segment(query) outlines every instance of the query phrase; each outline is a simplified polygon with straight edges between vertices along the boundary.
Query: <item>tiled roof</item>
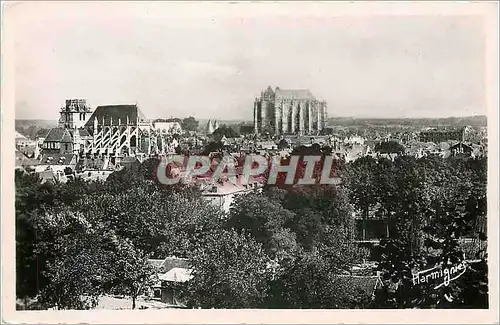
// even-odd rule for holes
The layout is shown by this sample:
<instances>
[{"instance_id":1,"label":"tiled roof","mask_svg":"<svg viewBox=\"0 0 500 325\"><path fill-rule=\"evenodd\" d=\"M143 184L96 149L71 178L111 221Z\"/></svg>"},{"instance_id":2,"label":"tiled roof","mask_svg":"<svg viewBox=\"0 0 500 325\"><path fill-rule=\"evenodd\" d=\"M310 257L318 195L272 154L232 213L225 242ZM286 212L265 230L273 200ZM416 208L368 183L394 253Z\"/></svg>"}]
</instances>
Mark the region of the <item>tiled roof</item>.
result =
<instances>
[{"instance_id":1,"label":"tiled roof","mask_svg":"<svg viewBox=\"0 0 500 325\"><path fill-rule=\"evenodd\" d=\"M288 90L276 88L276 98L295 99L315 100L315 98L311 92L307 89Z\"/></svg>"},{"instance_id":2,"label":"tiled roof","mask_svg":"<svg viewBox=\"0 0 500 325\"><path fill-rule=\"evenodd\" d=\"M78 129L79 134L81 137L85 137L90 136L89 132L85 129L83 128L79 128L81 129Z\"/></svg>"},{"instance_id":3,"label":"tiled roof","mask_svg":"<svg viewBox=\"0 0 500 325\"><path fill-rule=\"evenodd\" d=\"M203 192L202 195L205 196L216 196L227 195L242 192L246 192L247 188L240 184L236 185L226 181L222 184L216 183L213 188L212 186L209 190ZM212 191L212 189L216 189L216 191Z\"/></svg>"},{"instance_id":4,"label":"tiled roof","mask_svg":"<svg viewBox=\"0 0 500 325\"><path fill-rule=\"evenodd\" d=\"M190 270L185 268L172 268L172 269L165 273L159 275L159 279L163 281L176 282L185 282L191 280L193 277Z\"/></svg>"},{"instance_id":5,"label":"tiled roof","mask_svg":"<svg viewBox=\"0 0 500 325\"><path fill-rule=\"evenodd\" d=\"M162 259L150 259L148 260L149 264L150 264L155 267L161 267L162 263L163 265L164 260Z\"/></svg>"},{"instance_id":6,"label":"tiled roof","mask_svg":"<svg viewBox=\"0 0 500 325\"><path fill-rule=\"evenodd\" d=\"M86 123L85 127L91 127L94 125L94 121L97 117L98 124L102 124L104 118L104 124L109 125L111 120L113 125L118 125L119 119L123 125L127 122L127 116L130 123L135 124L138 120L142 120L146 119L136 104L132 105L114 105L98 106L93 113L89 119Z\"/></svg>"},{"instance_id":7,"label":"tiled roof","mask_svg":"<svg viewBox=\"0 0 500 325\"><path fill-rule=\"evenodd\" d=\"M95 169L99 170L103 169L104 163L104 159L100 158L83 158L78 161L76 167L78 169Z\"/></svg>"},{"instance_id":8,"label":"tiled roof","mask_svg":"<svg viewBox=\"0 0 500 325\"><path fill-rule=\"evenodd\" d=\"M148 260L150 264L158 268L159 268L159 272L164 273L168 272L174 268L188 268L188 260L184 258L170 257L168 257L163 260L157 259L150 259Z\"/></svg>"},{"instance_id":9,"label":"tiled roof","mask_svg":"<svg viewBox=\"0 0 500 325\"><path fill-rule=\"evenodd\" d=\"M48 141L53 142L51 141L60 142L66 142L70 143L73 141L70 133L67 129L58 127L56 128L52 128L48 133L44 140L46 142Z\"/></svg>"},{"instance_id":10,"label":"tiled roof","mask_svg":"<svg viewBox=\"0 0 500 325\"><path fill-rule=\"evenodd\" d=\"M70 164L73 159L74 159L76 155L72 154L60 154L54 153L56 154L47 154L42 157L40 161L40 164L45 165L66 165Z\"/></svg>"},{"instance_id":11,"label":"tiled roof","mask_svg":"<svg viewBox=\"0 0 500 325\"><path fill-rule=\"evenodd\" d=\"M35 166L39 164L39 161L36 159L28 158L21 160L21 165L24 166Z\"/></svg>"}]
</instances>

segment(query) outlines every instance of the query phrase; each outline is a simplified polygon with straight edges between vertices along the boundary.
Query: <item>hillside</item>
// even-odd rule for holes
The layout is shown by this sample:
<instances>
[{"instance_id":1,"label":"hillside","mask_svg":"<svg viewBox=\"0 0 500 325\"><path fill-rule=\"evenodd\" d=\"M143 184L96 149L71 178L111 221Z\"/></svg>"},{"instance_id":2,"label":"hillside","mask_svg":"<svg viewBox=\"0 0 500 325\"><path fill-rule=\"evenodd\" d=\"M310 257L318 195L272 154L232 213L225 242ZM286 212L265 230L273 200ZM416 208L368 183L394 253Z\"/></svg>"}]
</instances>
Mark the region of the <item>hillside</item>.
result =
<instances>
[{"instance_id":1,"label":"hillside","mask_svg":"<svg viewBox=\"0 0 500 325\"><path fill-rule=\"evenodd\" d=\"M57 120L52 120L32 119L16 119L15 122L15 128L26 128L30 126L35 126L41 128L49 128L56 127L58 123Z\"/></svg>"}]
</instances>

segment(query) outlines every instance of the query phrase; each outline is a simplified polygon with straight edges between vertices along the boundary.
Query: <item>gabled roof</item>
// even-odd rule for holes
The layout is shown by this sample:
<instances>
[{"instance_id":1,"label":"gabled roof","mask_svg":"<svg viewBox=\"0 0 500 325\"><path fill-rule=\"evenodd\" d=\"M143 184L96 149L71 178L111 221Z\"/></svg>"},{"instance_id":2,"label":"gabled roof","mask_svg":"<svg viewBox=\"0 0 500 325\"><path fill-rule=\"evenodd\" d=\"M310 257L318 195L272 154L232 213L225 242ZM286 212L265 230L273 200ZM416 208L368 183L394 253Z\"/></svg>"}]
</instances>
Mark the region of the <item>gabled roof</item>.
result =
<instances>
[{"instance_id":1,"label":"gabled roof","mask_svg":"<svg viewBox=\"0 0 500 325\"><path fill-rule=\"evenodd\" d=\"M469 150L473 150L472 146L469 145L465 143L461 142L460 142L458 143L457 143L450 147L450 150L452 150L456 148L465 148Z\"/></svg>"},{"instance_id":2,"label":"gabled roof","mask_svg":"<svg viewBox=\"0 0 500 325\"><path fill-rule=\"evenodd\" d=\"M191 280L193 277L190 270L185 268L172 268L172 269L165 273L159 275L159 279L163 281L176 282L185 282Z\"/></svg>"},{"instance_id":3,"label":"gabled roof","mask_svg":"<svg viewBox=\"0 0 500 325\"><path fill-rule=\"evenodd\" d=\"M78 132L81 137L86 137L90 136L89 132L84 128L80 128L79 130L78 128Z\"/></svg>"},{"instance_id":4,"label":"gabled roof","mask_svg":"<svg viewBox=\"0 0 500 325\"><path fill-rule=\"evenodd\" d=\"M69 143L73 142L72 136L68 129L58 127L50 129L47 135L44 140L44 142L65 142Z\"/></svg>"},{"instance_id":5,"label":"gabled roof","mask_svg":"<svg viewBox=\"0 0 500 325\"><path fill-rule=\"evenodd\" d=\"M288 90L277 88L275 94L277 99L278 98L293 99L314 100L316 99L313 95L308 89L304 89Z\"/></svg>"},{"instance_id":6,"label":"gabled roof","mask_svg":"<svg viewBox=\"0 0 500 325\"><path fill-rule=\"evenodd\" d=\"M163 273L167 273L169 271L174 268L182 268L187 269L188 267L188 260L184 258L170 257L168 257L164 259L149 259L148 262L159 269L159 272Z\"/></svg>"},{"instance_id":7,"label":"gabled roof","mask_svg":"<svg viewBox=\"0 0 500 325\"><path fill-rule=\"evenodd\" d=\"M98 106L93 113L87 122L86 121L85 127L91 127L94 125L94 121L97 117L98 124L102 124L104 118L104 124L108 125L112 122L113 125L118 125L119 119L123 125L127 122L127 116L130 123L135 124L139 120L144 120L145 117L138 107L139 106L135 105L114 105Z\"/></svg>"}]
</instances>

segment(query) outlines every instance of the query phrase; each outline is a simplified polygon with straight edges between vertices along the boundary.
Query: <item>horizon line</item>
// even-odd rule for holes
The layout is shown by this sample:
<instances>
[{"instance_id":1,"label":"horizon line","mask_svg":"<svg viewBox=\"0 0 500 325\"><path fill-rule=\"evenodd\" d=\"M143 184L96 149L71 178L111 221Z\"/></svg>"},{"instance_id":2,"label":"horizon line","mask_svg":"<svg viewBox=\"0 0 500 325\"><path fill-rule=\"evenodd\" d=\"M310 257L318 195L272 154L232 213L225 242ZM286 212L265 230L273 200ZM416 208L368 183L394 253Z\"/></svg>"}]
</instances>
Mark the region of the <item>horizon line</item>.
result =
<instances>
[{"instance_id":1,"label":"horizon line","mask_svg":"<svg viewBox=\"0 0 500 325\"><path fill-rule=\"evenodd\" d=\"M426 117L386 117L354 116L329 116L328 119L356 119L363 120L361 119L380 120L390 120L413 119L437 119L460 118L483 117L487 118L487 114L474 114L476 115L454 116ZM243 119L245 118L237 119L224 119L211 117L204 118L206 117L199 118L192 115L182 117L164 117L146 118L149 120L161 119L180 118L180 119L184 118L193 117L198 120L208 120L231 121L250 121L253 119ZM31 118L14 118L19 121L26 120L30 120L53 121L58 121L58 119Z\"/></svg>"}]
</instances>

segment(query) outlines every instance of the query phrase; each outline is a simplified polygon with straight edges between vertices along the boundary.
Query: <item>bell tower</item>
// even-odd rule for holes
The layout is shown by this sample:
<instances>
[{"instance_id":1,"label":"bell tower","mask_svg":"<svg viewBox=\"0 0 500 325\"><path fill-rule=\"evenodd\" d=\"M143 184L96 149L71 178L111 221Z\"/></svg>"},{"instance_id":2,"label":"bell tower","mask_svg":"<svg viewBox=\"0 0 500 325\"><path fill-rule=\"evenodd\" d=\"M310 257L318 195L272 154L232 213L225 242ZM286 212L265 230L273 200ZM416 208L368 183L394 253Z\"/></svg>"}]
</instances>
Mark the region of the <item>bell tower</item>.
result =
<instances>
[{"instance_id":1,"label":"bell tower","mask_svg":"<svg viewBox=\"0 0 500 325\"><path fill-rule=\"evenodd\" d=\"M66 99L65 106L61 108L60 112L59 127L74 129L82 128L90 117L92 113L91 108L87 104L85 99Z\"/></svg>"}]
</instances>

